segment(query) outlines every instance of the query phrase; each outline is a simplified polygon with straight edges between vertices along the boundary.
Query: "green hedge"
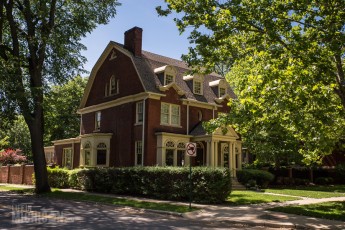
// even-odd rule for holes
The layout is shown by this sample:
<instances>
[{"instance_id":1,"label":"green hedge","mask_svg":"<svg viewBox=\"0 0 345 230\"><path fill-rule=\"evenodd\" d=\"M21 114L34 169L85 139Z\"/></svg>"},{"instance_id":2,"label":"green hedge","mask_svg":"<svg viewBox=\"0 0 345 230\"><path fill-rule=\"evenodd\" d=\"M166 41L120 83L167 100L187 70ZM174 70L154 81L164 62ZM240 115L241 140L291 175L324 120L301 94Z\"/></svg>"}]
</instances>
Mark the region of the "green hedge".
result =
<instances>
[{"instance_id":1,"label":"green hedge","mask_svg":"<svg viewBox=\"0 0 345 230\"><path fill-rule=\"evenodd\" d=\"M97 168L77 170L70 171L69 176L68 182L70 187L83 190L106 193L140 196L144 196L161 199L185 201L189 199L189 167L129 167L127 168ZM229 169L213 169L205 167L194 167L192 171L192 175L193 201L203 203L218 203L223 202L227 198L231 191L231 181ZM65 178L66 174L61 174Z\"/></svg>"},{"instance_id":2,"label":"green hedge","mask_svg":"<svg viewBox=\"0 0 345 230\"><path fill-rule=\"evenodd\" d=\"M262 188L267 188L269 182L273 181L274 177L275 176L271 173L263 170L249 169L245 169L241 170L238 170L237 173L237 180L243 184L247 184L249 180L255 180L258 186L259 186Z\"/></svg>"}]
</instances>

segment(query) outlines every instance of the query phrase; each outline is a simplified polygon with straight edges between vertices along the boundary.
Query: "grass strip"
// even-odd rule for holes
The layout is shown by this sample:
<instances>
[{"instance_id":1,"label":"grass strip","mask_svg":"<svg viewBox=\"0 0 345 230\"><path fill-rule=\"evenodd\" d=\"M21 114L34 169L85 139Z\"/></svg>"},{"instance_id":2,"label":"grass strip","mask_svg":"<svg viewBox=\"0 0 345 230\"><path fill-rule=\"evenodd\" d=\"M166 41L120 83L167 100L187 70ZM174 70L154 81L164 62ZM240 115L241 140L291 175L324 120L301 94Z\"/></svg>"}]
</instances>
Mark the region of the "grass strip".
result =
<instances>
[{"instance_id":1,"label":"grass strip","mask_svg":"<svg viewBox=\"0 0 345 230\"><path fill-rule=\"evenodd\" d=\"M132 200L133 199L118 198L106 196L76 192L65 192L58 189L52 189L52 192L48 193L42 194L43 197L63 199L81 201L88 201L107 204L125 206L147 209L164 211L171 212L184 213L199 210L193 207L190 210L188 206L170 204L162 202L152 202ZM10 191L22 194L34 194L34 188L28 188L9 186L0 186L0 191Z\"/></svg>"},{"instance_id":2,"label":"grass strip","mask_svg":"<svg viewBox=\"0 0 345 230\"><path fill-rule=\"evenodd\" d=\"M256 204L263 203L278 202L282 202L294 200L298 200L300 198L283 196L276 195L266 194L262 192L250 191L233 191L230 195L226 203L230 205L243 205Z\"/></svg>"},{"instance_id":3,"label":"grass strip","mask_svg":"<svg viewBox=\"0 0 345 230\"><path fill-rule=\"evenodd\" d=\"M292 214L307 216L325 219L344 221L345 221L345 202L325 202L323 203L297 206L293 206L277 207L269 209L269 210L287 213Z\"/></svg>"},{"instance_id":4,"label":"grass strip","mask_svg":"<svg viewBox=\"0 0 345 230\"><path fill-rule=\"evenodd\" d=\"M302 197L315 198L319 199L319 198L340 197L345 196L345 185L338 185L336 186L308 186L289 188L282 188L266 189L265 192L288 195L298 196Z\"/></svg>"}]
</instances>

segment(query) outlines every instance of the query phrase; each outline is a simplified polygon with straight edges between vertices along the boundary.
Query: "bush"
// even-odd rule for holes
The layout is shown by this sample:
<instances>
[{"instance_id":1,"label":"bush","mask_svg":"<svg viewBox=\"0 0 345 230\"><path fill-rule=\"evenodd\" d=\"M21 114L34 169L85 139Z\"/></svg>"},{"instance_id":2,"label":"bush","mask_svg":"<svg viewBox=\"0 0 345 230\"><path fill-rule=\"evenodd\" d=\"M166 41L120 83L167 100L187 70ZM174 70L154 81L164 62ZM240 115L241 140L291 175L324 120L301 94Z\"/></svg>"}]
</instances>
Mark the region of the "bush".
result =
<instances>
[{"instance_id":1,"label":"bush","mask_svg":"<svg viewBox=\"0 0 345 230\"><path fill-rule=\"evenodd\" d=\"M4 166L13 164L22 163L26 162L27 160L26 156L21 155L20 152L21 152L20 150L6 149L8 150L0 151L0 164Z\"/></svg>"},{"instance_id":2,"label":"bush","mask_svg":"<svg viewBox=\"0 0 345 230\"><path fill-rule=\"evenodd\" d=\"M48 182L51 187L58 188L66 188L70 187L69 182L69 170L57 167L56 168L52 168L48 167L47 169L48 175Z\"/></svg>"},{"instance_id":3,"label":"bush","mask_svg":"<svg viewBox=\"0 0 345 230\"><path fill-rule=\"evenodd\" d=\"M320 185L324 185L331 184L335 181L334 180L332 177L319 177L315 179L315 183Z\"/></svg>"},{"instance_id":4,"label":"bush","mask_svg":"<svg viewBox=\"0 0 345 230\"><path fill-rule=\"evenodd\" d=\"M253 169L245 169L241 170L238 170L237 173L237 180L243 184L247 184L249 180L255 180L258 186L262 187L260 188L265 188L268 186L269 182L273 181L274 177L275 176L271 173L266 171Z\"/></svg>"},{"instance_id":5,"label":"bush","mask_svg":"<svg viewBox=\"0 0 345 230\"><path fill-rule=\"evenodd\" d=\"M116 194L144 196L160 199L187 201L189 198L189 167L129 167L127 168L96 168L79 170L70 174L70 184L75 188L91 191ZM223 202L227 198L231 191L231 181L229 169L214 169L203 167L195 167L192 171L192 181L193 201L203 203L218 203Z\"/></svg>"}]
</instances>

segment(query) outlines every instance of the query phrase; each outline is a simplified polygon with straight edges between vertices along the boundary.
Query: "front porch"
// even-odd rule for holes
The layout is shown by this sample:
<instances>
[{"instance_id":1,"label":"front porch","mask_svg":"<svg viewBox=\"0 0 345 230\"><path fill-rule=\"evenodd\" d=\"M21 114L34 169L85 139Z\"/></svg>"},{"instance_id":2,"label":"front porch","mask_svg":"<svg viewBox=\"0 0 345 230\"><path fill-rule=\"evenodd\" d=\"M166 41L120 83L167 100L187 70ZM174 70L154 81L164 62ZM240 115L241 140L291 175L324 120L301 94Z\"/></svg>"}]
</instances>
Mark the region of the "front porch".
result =
<instances>
[{"instance_id":1,"label":"front porch","mask_svg":"<svg viewBox=\"0 0 345 230\"><path fill-rule=\"evenodd\" d=\"M241 169L242 163L242 150L241 152L242 144L240 138L231 126L224 129L217 129L213 134L208 134L204 131L201 132L200 127L198 133L192 131L190 135L186 135L170 133L156 133L157 139L157 165L162 166L189 166L190 163L193 166L222 167L226 167L230 169L232 177L236 177L236 170ZM189 142L193 142L197 143L197 157L188 157L185 153L185 144Z\"/></svg>"}]
</instances>

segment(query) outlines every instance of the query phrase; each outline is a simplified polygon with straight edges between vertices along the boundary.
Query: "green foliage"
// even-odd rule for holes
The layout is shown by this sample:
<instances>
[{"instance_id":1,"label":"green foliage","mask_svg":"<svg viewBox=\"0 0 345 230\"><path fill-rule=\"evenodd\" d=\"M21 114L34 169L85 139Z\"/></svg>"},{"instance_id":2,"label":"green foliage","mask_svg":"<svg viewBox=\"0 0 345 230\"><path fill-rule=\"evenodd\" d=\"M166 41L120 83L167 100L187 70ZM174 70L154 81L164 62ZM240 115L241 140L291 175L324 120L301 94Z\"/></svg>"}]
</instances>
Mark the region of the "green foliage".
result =
<instances>
[{"instance_id":1,"label":"green foliage","mask_svg":"<svg viewBox=\"0 0 345 230\"><path fill-rule=\"evenodd\" d=\"M321 185L325 185L332 184L334 181L335 180L331 177L319 177L315 179L315 183Z\"/></svg>"},{"instance_id":2,"label":"green foliage","mask_svg":"<svg viewBox=\"0 0 345 230\"><path fill-rule=\"evenodd\" d=\"M131 167L129 168L100 168L84 169L72 172L69 178L69 186L74 188L97 192L127 195L144 196L160 199L175 200L189 200L189 169L186 167ZM212 169L204 167L195 167L192 174L193 186L193 201L204 203L219 203L224 201L228 196L231 191L231 181L229 169Z\"/></svg>"},{"instance_id":3,"label":"green foliage","mask_svg":"<svg viewBox=\"0 0 345 230\"><path fill-rule=\"evenodd\" d=\"M175 20L180 32L192 31L189 38L193 46L183 58L198 71L212 71L218 63L225 64L231 69L227 78L238 97L229 103L233 109L228 119L221 118L217 127L226 124L232 124L241 135L246 146L264 162L279 163L280 159L287 161L299 161L301 155L305 164L320 163L323 156L328 155L345 132L345 108L344 43L345 7L342 0L328 1L241 1L166 0L168 9L156 8L161 16L177 11ZM212 121L211 127L218 123Z\"/></svg>"},{"instance_id":4,"label":"green foliage","mask_svg":"<svg viewBox=\"0 0 345 230\"><path fill-rule=\"evenodd\" d=\"M237 173L237 180L243 184L247 184L251 180L255 181L258 186L262 188L266 188L268 186L269 182L273 181L274 177L275 176L271 173L266 171L253 169L245 169L241 170L238 170Z\"/></svg>"},{"instance_id":5,"label":"green foliage","mask_svg":"<svg viewBox=\"0 0 345 230\"><path fill-rule=\"evenodd\" d=\"M70 187L69 184L69 171L66 169L55 167L57 168L52 168L48 167L47 169L48 173L48 178L49 184L51 187L58 188L66 188Z\"/></svg>"},{"instance_id":6,"label":"green foliage","mask_svg":"<svg viewBox=\"0 0 345 230\"><path fill-rule=\"evenodd\" d=\"M78 76L70 80L66 83L60 86L52 86L51 90L46 94L45 99L44 109L45 121L45 141L46 145L50 145L53 140L65 139L73 137L79 135L80 129L80 116L76 112L79 106L87 82L87 78L83 78Z\"/></svg>"},{"instance_id":7,"label":"green foliage","mask_svg":"<svg viewBox=\"0 0 345 230\"><path fill-rule=\"evenodd\" d=\"M56 83L61 84L65 82L71 77L82 71L81 67L85 59L81 54L81 50L85 49L84 45L80 43L82 37L93 30L99 24L106 24L116 13L116 7L120 4L115 0L106 0L98 1L96 5L92 0L74 1L50 0L30 1L9 1L0 1L0 104L1 118L5 113L9 119L16 112L22 114L29 128L32 142L32 148L34 163L36 170L36 192L50 191L45 167L40 167L45 164L43 144L44 122L43 108L44 102L44 96L50 84Z\"/></svg>"}]
</instances>

